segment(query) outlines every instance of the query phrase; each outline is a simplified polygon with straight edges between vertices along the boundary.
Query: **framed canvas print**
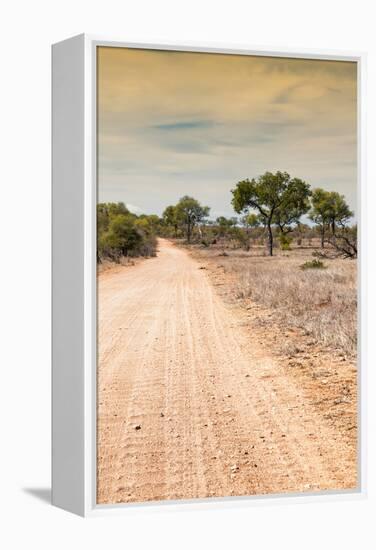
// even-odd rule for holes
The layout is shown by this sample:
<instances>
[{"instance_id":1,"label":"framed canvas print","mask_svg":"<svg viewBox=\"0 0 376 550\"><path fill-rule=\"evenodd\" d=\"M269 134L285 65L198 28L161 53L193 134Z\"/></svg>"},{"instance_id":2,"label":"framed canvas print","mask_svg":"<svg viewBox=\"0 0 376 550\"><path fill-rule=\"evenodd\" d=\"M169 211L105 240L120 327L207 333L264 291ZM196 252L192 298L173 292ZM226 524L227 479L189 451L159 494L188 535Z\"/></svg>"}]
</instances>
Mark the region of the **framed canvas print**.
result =
<instances>
[{"instance_id":1,"label":"framed canvas print","mask_svg":"<svg viewBox=\"0 0 376 550\"><path fill-rule=\"evenodd\" d=\"M53 46L52 164L53 168L53 504L84 516L136 505L219 506L266 498L347 498L364 493L364 369L361 321L364 314L364 261L361 257L363 183L363 94L364 56L321 52L271 51L209 46L130 44L80 35Z\"/></svg>"}]
</instances>

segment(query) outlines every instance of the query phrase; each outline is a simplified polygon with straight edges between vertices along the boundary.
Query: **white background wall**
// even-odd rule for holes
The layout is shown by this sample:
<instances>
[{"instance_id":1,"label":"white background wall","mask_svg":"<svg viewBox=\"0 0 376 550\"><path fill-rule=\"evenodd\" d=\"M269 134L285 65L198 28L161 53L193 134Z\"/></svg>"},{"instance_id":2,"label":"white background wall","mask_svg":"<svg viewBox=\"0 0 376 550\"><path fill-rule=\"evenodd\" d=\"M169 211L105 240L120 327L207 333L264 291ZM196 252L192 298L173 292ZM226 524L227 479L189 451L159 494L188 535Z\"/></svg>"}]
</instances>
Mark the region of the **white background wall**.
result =
<instances>
[{"instance_id":1,"label":"white background wall","mask_svg":"<svg viewBox=\"0 0 376 550\"><path fill-rule=\"evenodd\" d=\"M84 548L210 548L375 549L376 486L375 481L375 404L369 399L369 498L361 501L314 503L252 506L227 510L153 513L144 509L133 514L85 520L53 508L34 494L45 495L50 479L50 102L50 44L83 31L131 41L209 41L259 46L368 51L368 218L374 221L372 204L375 200L376 152L376 51L374 2L337 0L268 0L262 1L178 0L63 0L12 1L1 4L0 119L1 159L0 167L1 279L0 309L2 321L0 355L0 483L1 517L0 540L9 538L3 548ZM375 358L371 324L374 320L375 290L371 283L368 290L370 346L367 386L372 397L375 390ZM370 284L375 275L375 226L369 229L367 248Z\"/></svg>"}]
</instances>

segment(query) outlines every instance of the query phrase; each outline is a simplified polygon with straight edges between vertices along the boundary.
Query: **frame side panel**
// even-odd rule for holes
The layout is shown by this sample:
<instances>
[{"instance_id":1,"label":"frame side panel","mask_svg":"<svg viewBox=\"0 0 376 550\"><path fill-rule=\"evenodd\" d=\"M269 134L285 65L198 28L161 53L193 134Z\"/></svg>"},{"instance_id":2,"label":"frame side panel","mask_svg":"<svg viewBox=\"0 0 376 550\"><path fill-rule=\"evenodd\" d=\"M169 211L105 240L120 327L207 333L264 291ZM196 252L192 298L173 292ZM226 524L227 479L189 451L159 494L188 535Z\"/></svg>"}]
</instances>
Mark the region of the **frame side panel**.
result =
<instances>
[{"instance_id":1,"label":"frame side panel","mask_svg":"<svg viewBox=\"0 0 376 550\"><path fill-rule=\"evenodd\" d=\"M53 46L52 51L52 504L84 516L85 461L84 425L84 194L84 36L80 35Z\"/></svg>"}]
</instances>

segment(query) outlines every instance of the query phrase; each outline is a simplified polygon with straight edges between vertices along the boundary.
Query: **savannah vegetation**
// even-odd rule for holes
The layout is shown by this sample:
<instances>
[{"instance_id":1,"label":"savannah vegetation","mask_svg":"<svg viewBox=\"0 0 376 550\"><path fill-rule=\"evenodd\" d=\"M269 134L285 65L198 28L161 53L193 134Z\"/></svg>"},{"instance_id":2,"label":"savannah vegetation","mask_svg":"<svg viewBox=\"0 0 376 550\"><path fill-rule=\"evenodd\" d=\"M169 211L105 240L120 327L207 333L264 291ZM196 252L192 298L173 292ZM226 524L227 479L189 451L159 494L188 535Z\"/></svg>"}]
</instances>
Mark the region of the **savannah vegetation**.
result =
<instances>
[{"instance_id":1,"label":"savannah vegetation","mask_svg":"<svg viewBox=\"0 0 376 550\"><path fill-rule=\"evenodd\" d=\"M224 270L232 277L236 276L235 295L246 303L250 301L270 310L274 313L273 318L279 324L281 335L286 327L294 328L301 331L303 335L310 337L315 342L343 353L348 357L354 357L356 353L357 336L357 304L356 263L340 258L336 258L326 261L315 259L311 260L304 252L296 249L291 253L278 255L271 262L269 257L252 257L253 261L233 254L220 260Z\"/></svg>"},{"instance_id":2,"label":"savannah vegetation","mask_svg":"<svg viewBox=\"0 0 376 550\"><path fill-rule=\"evenodd\" d=\"M124 203L99 203L97 210L98 262L107 257L115 261L122 257L151 256L155 255L157 236L184 240L188 244L200 244L207 247L221 243L224 247L249 249L253 246L263 246L269 256L273 256L277 247L283 251L289 251L293 246L301 248L303 241L311 246L313 241L319 239L321 251L316 252L318 256L327 257L340 256L354 259L357 255L357 227L350 224L353 214L342 195L319 188L311 190L310 185L299 178L292 178L288 173L279 171L275 173L267 172L259 177L240 181L231 192L232 196L231 203L237 216L228 218L221 216L210 220L210 207L203 205L196 199L187 195L182 197L176 204L167 206L163 212L162 216L131 213ZM301 222L304 215L310 223Z\"/></svg>"},{"instance_id":3,"label":"savannah vegetation","mask_svg":"<svg viewBox=\"0 0 376 550\"><path fill-rule=\"evenodd\" d=\"M159 217L155 215L142 215L138 216L130 212L124 203L99 203L97 206L97 261L100 263L105 259L111 260L115 262L119 262L121 258L142 256L146 257L155 256L156 252L156 236L158 233L160 221Z\"/></svg>"},{"instance_id":4,"label":"savannah vegetation","mask_svg":"<svg viewBox=\"0 0 376 550\"><path fill-rule=\"evenodd\" d=\"M241 300L254 302L276 313L281 326L292 326L311 336L315 341L353 356L356 352L356 262L350 261L357 257L357 226L351 222L353 215L343 195L320 188L312 188L308 183L285 172L266 172L258 177L240 181L232 188L230 199L235 216L210 218L210 207L189 196L183 196L177 203L166 206L161 216L132 214L123 203L102 203L97 206L98 261L120 262L126 258L156 256L157 237L173 239L182 246L187 246L199 257L213 262L235 281L234 295Z\"/></svg>"}]
</instances>

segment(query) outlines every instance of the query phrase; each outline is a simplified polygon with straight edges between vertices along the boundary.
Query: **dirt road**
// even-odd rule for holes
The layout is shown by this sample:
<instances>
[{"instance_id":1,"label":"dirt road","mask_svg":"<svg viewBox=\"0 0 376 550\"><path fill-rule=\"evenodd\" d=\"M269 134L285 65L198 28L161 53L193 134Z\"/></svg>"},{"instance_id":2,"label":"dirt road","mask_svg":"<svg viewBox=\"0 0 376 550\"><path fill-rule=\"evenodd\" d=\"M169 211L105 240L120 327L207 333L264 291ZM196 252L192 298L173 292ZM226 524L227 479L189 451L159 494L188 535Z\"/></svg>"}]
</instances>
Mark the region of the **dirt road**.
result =
<instances>
[{"instance_id":1,"label":"dirt road","mask_svg":"<svg viewBox=\"0 0 376 550\"><path fill-rule=\"evenodd\" d=\"M241 311L224 303L216 293L205 270L183 250L161 238L157 257L138 264L102 274L99 278L98 307L98 503L133 502L166 499L184 499L216 496L245 495L353 488L356 483L354 453L316 409L293 378L287 376L248 331Z\"/></svg>"}]
</instances>

